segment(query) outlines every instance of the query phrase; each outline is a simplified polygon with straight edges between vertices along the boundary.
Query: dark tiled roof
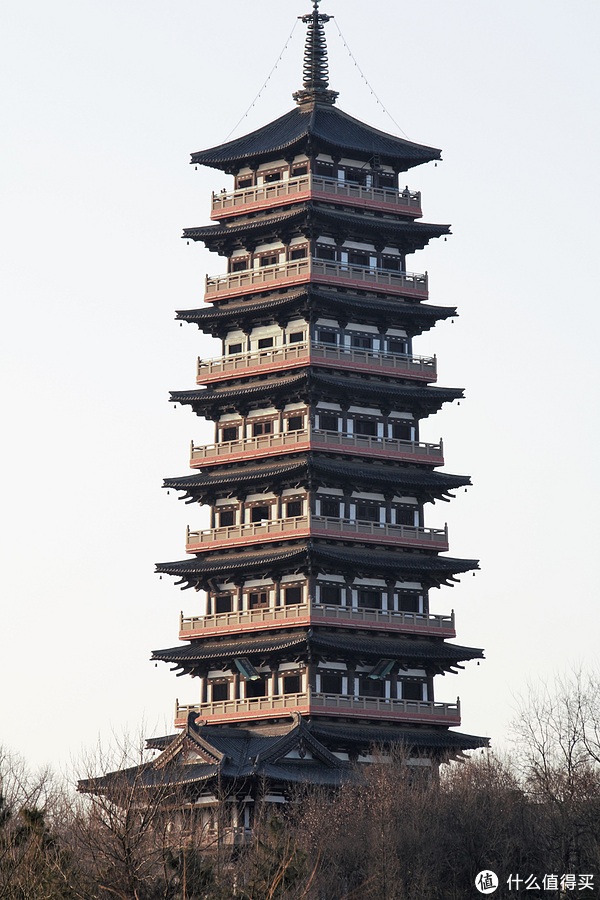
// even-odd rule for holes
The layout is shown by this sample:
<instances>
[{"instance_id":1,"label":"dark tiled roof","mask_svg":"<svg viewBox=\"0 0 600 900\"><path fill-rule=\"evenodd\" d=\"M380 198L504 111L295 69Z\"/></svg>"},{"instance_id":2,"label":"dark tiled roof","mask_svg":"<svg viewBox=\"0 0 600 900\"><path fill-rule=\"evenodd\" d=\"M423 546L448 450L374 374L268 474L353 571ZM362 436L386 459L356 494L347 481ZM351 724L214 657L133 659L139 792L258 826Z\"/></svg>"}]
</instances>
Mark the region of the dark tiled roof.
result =
<instances>
[{"instance_id":1,"label":"dark tiled roof","mask_svg":"<svg viewBox=\"0 0 600 900\"><path fill-rule=\"evenodd\" d=\"M448 730L397 728L358 725L351 728L342 725L328 724L316 721L311 723L311 729L316 736L325 742L343 744L347 742L365 745L390 744L401 743L410 747L428 749L441 748L466 750L489 746L489 738L470 735Z\"/></svg>"},{"instance_id":2,"label":"dark tiled roof","mask_svg":"<svg viewBox=\"0 0 600 900\"><path fill-rule=\"evenodd\" d=\"M311 106L296 107L284 115L251 133L226 143L192 154L191 162L227 171L234 170L252 160L266 160L304 152L310 146L327 151L344 151L342 155L368 160L379 154L382 163L395 166L402 172L414 166L441 158L440 150L398 138L374 128L350 116L334 106L317 103Z\"/></svg>"},{"instance_id":3,"label":"dark tiled roof","mask_svg":"<svg viewBox=\"0 0 600 900\"><path fill-rule=\"evenodd\" d=\"M162 750L160 756L150 763L79 782L78 789L83 792L110 795L126 784L135 786L138 791L158 789L168 798L170 786L186 789L191 797L213 790L213 785L224 780L246 791L253 786L262 791L265 777L273 784L281 786L308 783L336 786L348 780L362 780L361 770L336 757L332 751L339 749L362 754L379 745L401 745L414 754L420 753L444 759L465 750L488 746L490 739L437 728L412 728L401 725L392 726L368 725L359 722L349 725L308 720L295 714L289 724L252 729L245 728L233 729L226 726L196 726L191 720L182 734L148 739L147 748ZM177 753L186 753L196 747L202 752L208 747L211 756L220 760L217 765L209 761L180 764ZM287 754L297 748L310 751L313 759L287 759Z\"/></svg>"},{"instance_id":4,"label":"dark tiled roof","mask_svg":"<svg viewBox=\"0 0 600 900\"><path fill-rule=\"evenodd\" d=\"M230 324L240 321L275 321L274 316L281 312L308 314L321 314L324 309L331 310L337 315L347 316L353 321L377 322L392 327L399 325L410 328L415 335L432 327L437 321L457 315L455 307L442 307L419 303L409 303L398 300L385 300L369 297L361 297L348 293L330 292L308 285L304 289L283 294L274 293L268 299L239 301L222 305L212 304L199 309L177 311L176 319L193 323L211 334Z\"/></svg>"},{"instance_id":5,"label":"dark tiled roof","mask_svg":"<svg viewBox=\"0 0 600 900\"><path fill-rule=\"evenodd\" d=\"M384 404L392 408L407 407L423 416L439 410L443 403L463 398L463 389L412 385L383 380L334 377L322 374L308 365L291 376L252 381L248 380L232 385L227 381L223 387L181 392L170 392L171 402L192 406L195 412L203 414L213 409L215 413L248 402L263 402L284 392L291 403L295 397L307 400L316 395L322 399L328 396L335 398L352 396L359 405Z\"/></svg>"},{"instance_id":6,"label":"dark tiled roof","mask_svg":"<svg viewBox=\"0 0 600 900\"><path fill-rule=\"evenodd\" d=\"M350 548L314 541L289 544L283 549L264 549L258 546L244 552L218 554L207 552L184 560L156 564L156 572L175 576L195 587L196 582L206 583L206 579L222 575L226 577L242 572L254 573L259 572L270 573L273 569L295 571L304 567L339 569L357 572L382 573L408 580L428 580L432 583L442 583L455 576L478 568L478 561L394 550L385 551L355 546Z\"/></svg>"},{"instance_id":7,"label":"dark tiled roof","mask_svg":"<svg viewBox=\"0 0 600 900\"><path fill-rule=\"evenodd\" d=\"M404 468L400 466L384 466L373 463L345 463L312 455L306 457L294 458L284 463L266 463L262 466L250 465L245 467L225 468L178 478L167 478L162 485L166 488L186 491L186 496L196 499L210 495L214 491L232 486L256 486L277 484L291 478L308 482L321 475L331 485L345 484L374 486L388 490L392 488L408 493L414 493L428 497L441 497L449 491L471 483L469 476L459 476L421 469Z\"/></svg>"},{"instance_id":8,"label":"dark tiled roof","mask_svg":"<svg viewBox=\"0 0 600 900\"><path fill-rule=\"evenodd\" d=\"M289 233L291 229L300 233L314 233L335 235L342 234L348 239L363 239L364 235L370 235L373 240L396 243L408 252L424 248L430 240L450 233L450 226L374 217L330 210L316 205L312 202L308 202L290 211L244 221L189 228L184 229L182 237L189 240L203 241L209 249L218 249L227 244L244 246L244 237L257 241L258 235L272 235L276 237L283 233Z\"/></svg>"},{"instance_id":9,"label":"dark tiled roof","mask_svg":"<svg viewBox=\"0 0 600 900\"><path fill-rule=\"evenodd\" d=\"M483 650L455 645L440 640L434 641L374 637L370 635L351 635L335 632L302 630L269 637L250 637L243 636L231 641L220 641L200 639L178 647L153 652L152 659L181 664L205 660L224 660L244 656L254 656L294 648L294 653L311 651L332 652L353 657L382 658L411 661L443 660L449 663L483 657Z\"/></svg>"}]
</instances>

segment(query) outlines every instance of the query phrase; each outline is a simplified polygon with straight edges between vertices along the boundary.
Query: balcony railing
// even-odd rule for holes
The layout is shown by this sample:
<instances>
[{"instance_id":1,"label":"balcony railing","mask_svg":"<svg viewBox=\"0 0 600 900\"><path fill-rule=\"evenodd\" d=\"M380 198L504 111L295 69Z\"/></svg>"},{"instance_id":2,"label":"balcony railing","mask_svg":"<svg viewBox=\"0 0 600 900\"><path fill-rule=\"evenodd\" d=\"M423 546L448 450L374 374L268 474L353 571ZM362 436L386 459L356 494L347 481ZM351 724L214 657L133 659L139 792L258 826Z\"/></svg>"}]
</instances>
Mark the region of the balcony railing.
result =
<instances>
[{"instance_id":1,"label":"balcony railing","mask_svg":"<svg viewBox=\"0 0 600 900\"><path fill-rule=\"evenodd\" d=\"M249 374L254 370L266 371L313 363L347 367L355 370L376 373L404 375L427 381L436 380L437 357L425 357L365 350L310 341L264 350L259 350L228 356L222 356L205 360L198 358L197 371L197 383L205 383L222 375Z\"/></svg>"},{"instance_id":2,"label":"balcony railing","mask_svg":"<svg viewBox=\"0 0 600 900\"><path fill-rule=\"evenodd\" d=\"M194 705L181 705L176 701L175 724L180 727L186 723L189 713L197 713L200 718L216 721L243 719L270 718L283 714L290 710L301 710L305 712L321 712L335 715L386 718L421 721L434 724L460 725L460 700L455 703L441 703L430 701L402 700L318 693L309 690L308 692L246 699L230 700Z\"/></svg>"},{"instance_id":3,"label":"balcony railing","mask_svg":"<svg viewBox=\"0 0 600 900\"><path fill-rule=\"evenodd\" d=\"M278 205L283 201L306 199L311 194L327 195L351 200L354 206L377 207L383 206L392 207L395 212L408 214L415 218L421 216L421 193L406 190L400 191L394 189L365 187L345 181L335 180L313 175L307 175L302 177L229 192L212 195L212 218L217 218L256 206L265 207Z\"/></svg>"},{"instance_id":4,"label":"balcony railing","mask_svg":"<svg viewBox=\"0 0 600 900\"><path fill-rule=\"evenodd\" d=\"M298 431L266 435L229 442L197 446L191 443L190 460L191 467L202 467L223 461L233 461L272 455L279 450L286 452L292 450L303 451L314 446L320 449L330 449L352 454L368 454L373 457L388 458L428 463L436 466L443 465L443 442L432 444L420 442L323 431L311 428Z\"/></svg>"},{"instance_id":5,"label":"balcony railing","mask_svg":"<svg viewBox=\"0 0 600 900\"><path fill-rule=\"evenodd\" d=\"M382 628L406 631L413 633L432 633L445 636L455 636L455 618L453 613L449 616L355 607L314 604L295 604L289 606L271 607L192 617L180 616L179 635L182 640L217 632L222 633L242 631L258 627L262 629L286 625L298 625L300 620L308 622L314 620L322 624L342 624L347 623L365 628Z\"/></svg>"},{"instance_id":6,"label":"balcony railing","mask_svg":"<svg viewBox=\"0 0 600 900\"><path fill-rule=\"evenodd\" d=\"M193 553L201 549L215 549L220 546L234 546L244 543L254 542L258 538L262 542L309 535L346 538L429 548L439 550L448 550L448 535L447 526L443 529L437 529L319 516L310 514L304 516L276 519L263 520L259 522L217 528L200 531L191 531L187 527L186 538L186 552Z\"/></svg>"},{"instance_id":7,"label":"balcony railing","mask_svg":"<svg viewBox=\"0 0 600 900\"><path fill-rule=\"evenodd\" d=\"M313 258L306 258L272 266L262 267L216 276L206 276L206 300L213 300L220 296L264 289L271 286L287 286L308 281L316 281L339 284L362 289L369 286L382 288L392 292L426 299L428 295L428 274L419 274L374 268L334 262Z\"/></svg>"}]
</instances>

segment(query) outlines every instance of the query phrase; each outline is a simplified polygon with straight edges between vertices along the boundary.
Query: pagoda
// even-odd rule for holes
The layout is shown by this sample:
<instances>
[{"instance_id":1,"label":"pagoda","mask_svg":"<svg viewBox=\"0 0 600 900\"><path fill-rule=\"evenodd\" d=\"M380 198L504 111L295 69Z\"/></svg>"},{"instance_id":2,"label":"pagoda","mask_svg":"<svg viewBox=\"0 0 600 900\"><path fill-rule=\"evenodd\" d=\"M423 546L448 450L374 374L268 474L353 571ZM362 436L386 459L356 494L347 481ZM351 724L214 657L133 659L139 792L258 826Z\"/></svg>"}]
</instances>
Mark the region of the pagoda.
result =
<instances>
[{"instance_id":1,"label":"pagoda","mask_svg":"<svg viewBox=\"0 0 600 900\"><path fill-rule=\"evenodd\" d=\"M298 783L342 784L387 747L401 746L412 764L430 767L487 744L487 739L458 732L461 703L437 700L435 678L483 656L482 650L456 645L454 613L430 611L430 591L477 567L477 561L448 557L448 530L425 526L426 506L471 483L469 477L444 473L443 445L420 440L421 422L464 394L461 389L436 386L437 358L414 355L412 340L457 310L429 304L428 275L410 272L409 256L450 231L447 225L422 223L421 194L399 186L399 174L439 158L441 151L381 132L341 111L329 82L324 25L330 20L313 0L314 11L302 17L307 26L302 89L294 94L295 108L269 124L231 142L192 154L192 164L208 166L234 176L233 189L212 195L211 224L185 229L183 237L223 256L225 274L206 278L204 306L177 312L177 318L222 341L218 357L198 360L196 389L173 392L170 400L215 423L214 444L191 447L191 474L165 479L164 487L180 492L194 515L198 503L210 507L210 528L187 528L185 560L158 564L157 572L174 576L182 588L203 592L204 607L180 618L178 647L155 651L152 657L193 678L184 702L176 702L175 734L147 742L158 753L151 770L184 782L190 803L203 809L208 823L219 801L216 785L230 784L229 823L234 834L251 828L253 803L268 783L268 801L283 802Z\"/></svg>"}]
</instances>

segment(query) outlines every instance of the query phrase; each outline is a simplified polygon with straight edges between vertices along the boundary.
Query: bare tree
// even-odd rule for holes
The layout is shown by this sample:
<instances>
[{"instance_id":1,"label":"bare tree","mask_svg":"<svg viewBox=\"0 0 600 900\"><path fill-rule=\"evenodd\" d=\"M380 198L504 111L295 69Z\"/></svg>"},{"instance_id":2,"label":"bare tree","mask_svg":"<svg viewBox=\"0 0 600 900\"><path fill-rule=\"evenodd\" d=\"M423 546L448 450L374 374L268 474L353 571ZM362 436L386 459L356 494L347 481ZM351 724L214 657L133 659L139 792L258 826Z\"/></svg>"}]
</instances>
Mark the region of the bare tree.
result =
<instances>
[{"instance_id":1,"label":"bare tree","mask_svg":"<svg viewBox=\"0 0 600 900\"><path fill-rule=\"evenodd\" d=\"M49 824L57 801L58 791L48 770L31 773L21 758L0 748L0 900L44 900L48 898L69 898L74 896L61 873L64 863L65 852Z\"/></svg>"}]
</instances>

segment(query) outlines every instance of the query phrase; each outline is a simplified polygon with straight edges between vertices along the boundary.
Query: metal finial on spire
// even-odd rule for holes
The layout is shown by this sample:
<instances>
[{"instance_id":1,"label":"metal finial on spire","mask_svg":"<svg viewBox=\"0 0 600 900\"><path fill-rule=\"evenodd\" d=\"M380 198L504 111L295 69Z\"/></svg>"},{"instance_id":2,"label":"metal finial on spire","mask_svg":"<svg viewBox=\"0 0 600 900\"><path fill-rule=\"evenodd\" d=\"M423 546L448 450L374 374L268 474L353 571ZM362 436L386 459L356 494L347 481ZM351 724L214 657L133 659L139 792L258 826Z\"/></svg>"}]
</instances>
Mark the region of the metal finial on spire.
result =
<instances>
[{"instance_id":1,"label":"metal finial on spire","mask_svg":"<svg viewBox=\"0 0 600 900\"><path fill-rule=\"evenodd\" d=\"M324 26L333 17L319 12L319 0L312 0L314 9L312 13L300 17L308 26L305 46L303 66L303 89L294 94L293 98L300 104L318 101L323 103L334 104L339 92L328 90L329 78L327 48Z\"/></svg>"}]
</instances>

